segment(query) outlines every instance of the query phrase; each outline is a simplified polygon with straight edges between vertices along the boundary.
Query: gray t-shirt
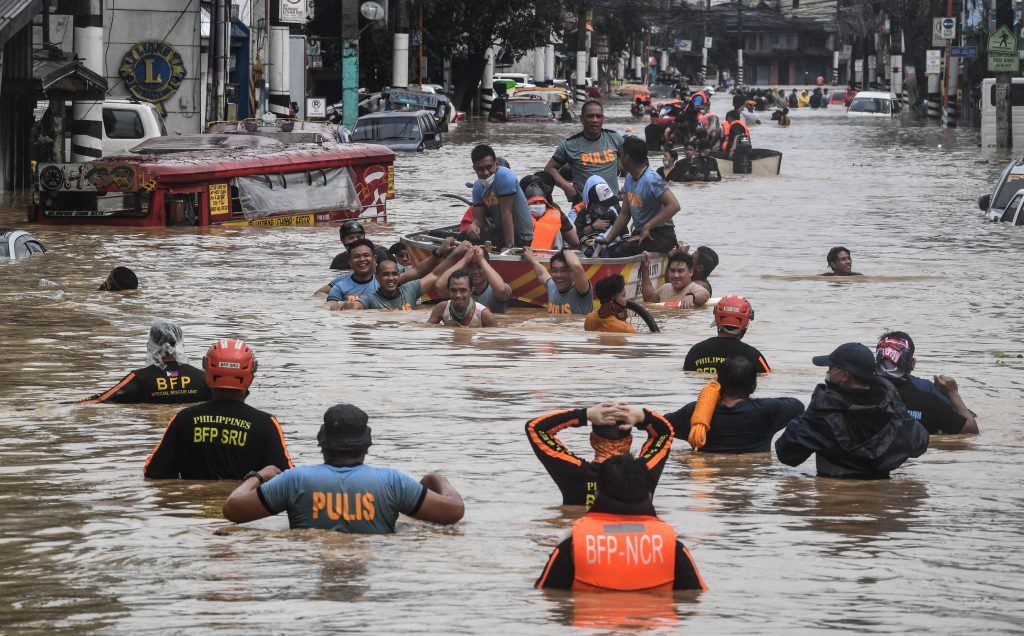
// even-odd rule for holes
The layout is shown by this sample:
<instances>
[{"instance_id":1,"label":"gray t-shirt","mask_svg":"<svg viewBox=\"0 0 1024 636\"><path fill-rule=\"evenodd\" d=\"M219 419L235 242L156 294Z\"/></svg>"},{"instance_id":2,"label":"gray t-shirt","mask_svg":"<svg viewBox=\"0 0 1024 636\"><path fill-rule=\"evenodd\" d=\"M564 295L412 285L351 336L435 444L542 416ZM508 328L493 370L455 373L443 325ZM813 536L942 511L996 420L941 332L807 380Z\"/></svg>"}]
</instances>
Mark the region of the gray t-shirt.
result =
<instances>
[{"instance_id":1,"label":"gray t-shirt","mask_svg":"<svg viewBox=\"0 0 1024 636\"><path fill-rule=\"evenodd\" d=\"M640 178L635 180L631 175L627 175L623 187L625 200L628 204L634 231L640 230L658 214L662 207L659 197L670 188L663 178L648 166ZM664 227L673 227L674 223L671 218L664 223Z\"/></svg>"},{"instance_id":2,"label":"gray t-shirt","mask_svg":"<svg viewBox=\"0 0 1024 636\"><path fill-rule=\"evenodd\" d=\"M493 313L498 313L502 314L506 313L507 307L507 302L496 299L495 291L489 283L482 293L478 295L473 293L472 300L484 305ZM511 295L511 288L506 282L505 287Z\"/></svg>"},{"instance_id":3,"label":"gray t-shirt","mask_svg":"<svg viewBox=\"0 0 1024 636\"><path fill-rule=\"evenodd\" d=\"M582 196L584 185L591 176L601 176L615 194L619 194L618 177L618 158L624 139L619 133L603 129L597 140L589 140L581 132L569 137L558 146L552 157L558 165L571 164L573 185L578 194Z\"/></svg>"},{"instance_id":4,"label":"gray t-shirt","mask_svg":"<svg viewBox=\"0 0 1024 636\"><path fill-rule=\"evenodd\" d=\"M500 207L499 197L512 195L513 199L512 209L514 238L504 237L507 244L513 242L517 246L528 246L532 242L533 234L533 218L530 212L527 200L513 171L500 165L495 174L493 182L488 186L478 180L474 185L472 193L472 203L476 206L483 206L489 223L498 229L503 230Z\"/></svg>"},{"instance_id":5,"label":"gray t-shirt","mask_svg":"<svg viewBox=\"0 0 1024 636\"><path fill-rule=\"evenodd\" d=\"M553 279L548 279L546 285L548 296L548 314L568 314L587 315L593 311L593 285L589 286L586 294L580 295L573 284L567 292L559 292Z\"/></svg>"},{"instance_id":6,"label":"gray t-shirt","mask_svg":"<svg viewBox=\"0 0 1024 636\"><path fill-rule=\"evenodd\" d=\"M315 528L349 533L382 534L394 532L399 513L414 515L418 512L426 496L426 488L408 475L388 468L377 468L366 465L339 467L322 464L318 466L300 466L285 471L259 487L257 493L265 508L274 515L287 510L290 528Z\"/></svg>"},{"instance_id":7,"label":"gray t-shirt","mask_svg":"<svg viewBox=\"0 0 1024 636\"><path fill-rule=\"evenodd\" d=\"M382 295L381 288L369 295L360 296L358 300L365 309L378 309L409 310L413 309L418 305L422 290L421 281L417 279L400 285L397 290L396 298L388 298Z\"/></svg>"}]
</instances>

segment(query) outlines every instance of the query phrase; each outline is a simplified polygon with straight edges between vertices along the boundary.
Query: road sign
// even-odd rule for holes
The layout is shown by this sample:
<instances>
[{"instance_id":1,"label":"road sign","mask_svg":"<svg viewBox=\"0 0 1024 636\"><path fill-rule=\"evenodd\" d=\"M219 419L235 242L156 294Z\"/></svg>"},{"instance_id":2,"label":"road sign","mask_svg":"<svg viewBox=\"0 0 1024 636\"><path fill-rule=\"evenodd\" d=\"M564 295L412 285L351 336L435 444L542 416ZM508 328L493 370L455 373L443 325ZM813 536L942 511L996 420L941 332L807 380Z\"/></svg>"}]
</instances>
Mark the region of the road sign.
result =
<instances>
[{"instance_id":1,"label":"road sign","mask_svg":"<svg viewBox=\"0 0 1024 636\"><path fill-rule=\"evenodd\" d=\"M312 98L306 98L305 114L307 119L326 119L326 100L322 98L314 97Z\"/></svg>"},{"instance_id":2,"label":"road sign","mask_svg":"<svg viewBox=\"0 0 1024 636\"><path fill-rule=\"evenodd\" d=\"M704 40L704 48L710 49L712 46L713 38L711 37L705 37Z\"/></svg>"},{"instance_id":3,"label":"road sign","mask_svg":"<svg viewBox=\"0 0 1024 636\"><path fill-rule=\"evenodd\" d=\"M675 41L675 45L678 50L684 52L690 52L692 49L692 40L686 40L678 38Z\"/></svg>"},{"instance_id":4,"label":"road sign","mask_svg":"<svg viewBox=\"0 0 1024 636\"><path fill-rule=\"evenodd\" d=\"M955 38L956 26L956 20L953 18L938 17L933 19L932 36L932 41L931 45L934 47L942 47L946 45L948 41Z\"/></svg>"},{"instance_id":5,"label":"road sign","mask_svg":"<svg viewBox=\"0 0 1024 636\"><path fill-rule=\"evenodd\" d=\"M1019 58L1016 51L1017 43L1016 38L1010 29L1004 25L989 37L987 49L988 53L987 67L990 72L1016 72L1019 68Z\"/></svg>"},{"instance_id":6,"label":"road sign","mask_svg":"<svg viewBox=\"0 0 1024 636\"><path fill-rule=\"evenodd\" d=\"M963 58L976 58L978 55L978 51L977 47L971 46L954 46L950 49L952 57Z\"/></svg>"},{"instance_id":7,"label":"road sign","mask_svg":"<svg viewBox=\"0 0 1024 636\"><path fill-rule=\"evenodd\" d=\"M930 49L926 51L926 66L925 75L937 75L941 73L941 69L942 51L935 49Z\"/></svg>"}]
</instances>

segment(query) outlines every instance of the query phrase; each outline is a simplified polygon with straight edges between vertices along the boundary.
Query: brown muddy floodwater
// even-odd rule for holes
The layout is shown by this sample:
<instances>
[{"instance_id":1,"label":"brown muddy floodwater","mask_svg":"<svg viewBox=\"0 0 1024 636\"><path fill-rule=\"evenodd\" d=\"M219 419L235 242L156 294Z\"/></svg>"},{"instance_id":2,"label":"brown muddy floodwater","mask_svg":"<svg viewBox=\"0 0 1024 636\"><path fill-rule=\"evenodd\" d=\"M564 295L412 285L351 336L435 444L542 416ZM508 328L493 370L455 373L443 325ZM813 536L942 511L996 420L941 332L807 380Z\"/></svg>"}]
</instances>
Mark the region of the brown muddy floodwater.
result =
<instances>
[{"instance_id":1,"label":"brown muddy floodwater","mask_svg":"<svg viewBox=\"0 0 1024 636\"><path fill-rule=\"evenodd\" d=\"M339 249L337 227L197 231L34 227L51 252L0 267L0 465L5 486L0 497L0 631L14 631L563 633L569 631L745 632L1011 632L1024 630L1024 509L1022 505L1022 319L1024 281L1014 265L1024 250L1024 229L985 222L973 202L996 178L1002 161L980 162L976 133L800 110L787 130L767 124L754 131L755 146L783 150L782 176L675 187L684 209L676 219L680 239L715 247L723 261L713 277L715 294L742 293L751 298L758 316L746 338L764 352L776 372L759 384L759 395L807 398L823 374L809 359L851 339L872 345L885 328L904 328L916 338L920 375L953 374L982 428L981 437L936 439L927 453L882 482L834 481L813 477L813 462L791 469L768 455L721 457L692 454L678 441L657 491L656 508L682 535L710 588L701 595L607 599L530 589L558 536L582 511L560 507L560 496L526 444L522 425L540 412L618 397L665 412L694 399L704 381L680 371L689 345L710 335L711 312L656 309L664 334L608 338L582 332L582 319L518 311L488 332L426 328L422 309L407 315L326 311L309 295L332 276L326 267ZM417 475L442 469L466 498L467 518L452 528L436 528L404 518L395 536L354 536L289 531L284 515L239 528L223 521L219 507L234 483L145 482L141 467L176 408L156 406L69 406L143 365L149 323L159 316L180 322L194 364L217 336L245 337L261 362L250 402L279 416L295 463L320 463L315 434L329 404L352 401L370 413L375 439L369 460ZM541 167L572 127L473 124L449 134L444 150L399 157L391 224L369 232L387 244L419 226L452 223L463 213L440 194L467 192L472 144L489 141L521 176ZM820 280L829 247L848 246L863 280ZM95 286L118 263L138 271L142 291L128 295L97 293ZM609 128L641 130L621 102L609 109ZM3 203L0 226L23 226L22 200ZM586 454L586 434L572 431L562 439Z\"/></svg>"}]
</instances>

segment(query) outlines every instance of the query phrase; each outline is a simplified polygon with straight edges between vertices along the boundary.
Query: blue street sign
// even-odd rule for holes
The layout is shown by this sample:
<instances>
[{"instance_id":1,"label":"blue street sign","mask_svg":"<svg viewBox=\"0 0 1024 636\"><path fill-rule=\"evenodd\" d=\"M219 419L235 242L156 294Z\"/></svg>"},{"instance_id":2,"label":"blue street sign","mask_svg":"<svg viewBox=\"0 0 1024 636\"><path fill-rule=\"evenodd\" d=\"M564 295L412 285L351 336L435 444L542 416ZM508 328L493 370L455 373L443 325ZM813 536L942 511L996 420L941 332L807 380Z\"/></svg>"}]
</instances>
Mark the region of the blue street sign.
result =
<instances>
[{"instance_id":1,"label":"blue street sign","mask_svg":"<svg viewBox=\"0 0 1024 636\"><path fill-rule=\"evenodd\" d=\"M974 58L978 56L978 49L974 46L952 46L950 50L951 57L962 58Z\"/></svg>"}]
</instances>

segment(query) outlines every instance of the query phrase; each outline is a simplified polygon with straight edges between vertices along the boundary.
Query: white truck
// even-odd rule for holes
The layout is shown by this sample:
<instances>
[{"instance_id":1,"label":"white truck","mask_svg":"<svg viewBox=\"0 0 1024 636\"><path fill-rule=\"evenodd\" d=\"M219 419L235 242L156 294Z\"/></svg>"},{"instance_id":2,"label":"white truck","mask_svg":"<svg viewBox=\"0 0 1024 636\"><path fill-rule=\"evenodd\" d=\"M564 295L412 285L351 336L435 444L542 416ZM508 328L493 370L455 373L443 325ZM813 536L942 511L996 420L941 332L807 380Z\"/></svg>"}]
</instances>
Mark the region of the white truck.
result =
<instances>
[{"instance_id":1,"label":"white truck","mask_svg":"<svg viewBox=\"0 0 1024 636\"><path fill-rule=\"evenodd\" d=\"M104 157L114 155L125 154L131 149L149 138L168 135L160 111L152 104L124 99L105 99L103 103L102 124L102 152ZM70 158L71 144L71 135L67 134L65 141L65 156Z\"/></svg>"}]
</instances>

